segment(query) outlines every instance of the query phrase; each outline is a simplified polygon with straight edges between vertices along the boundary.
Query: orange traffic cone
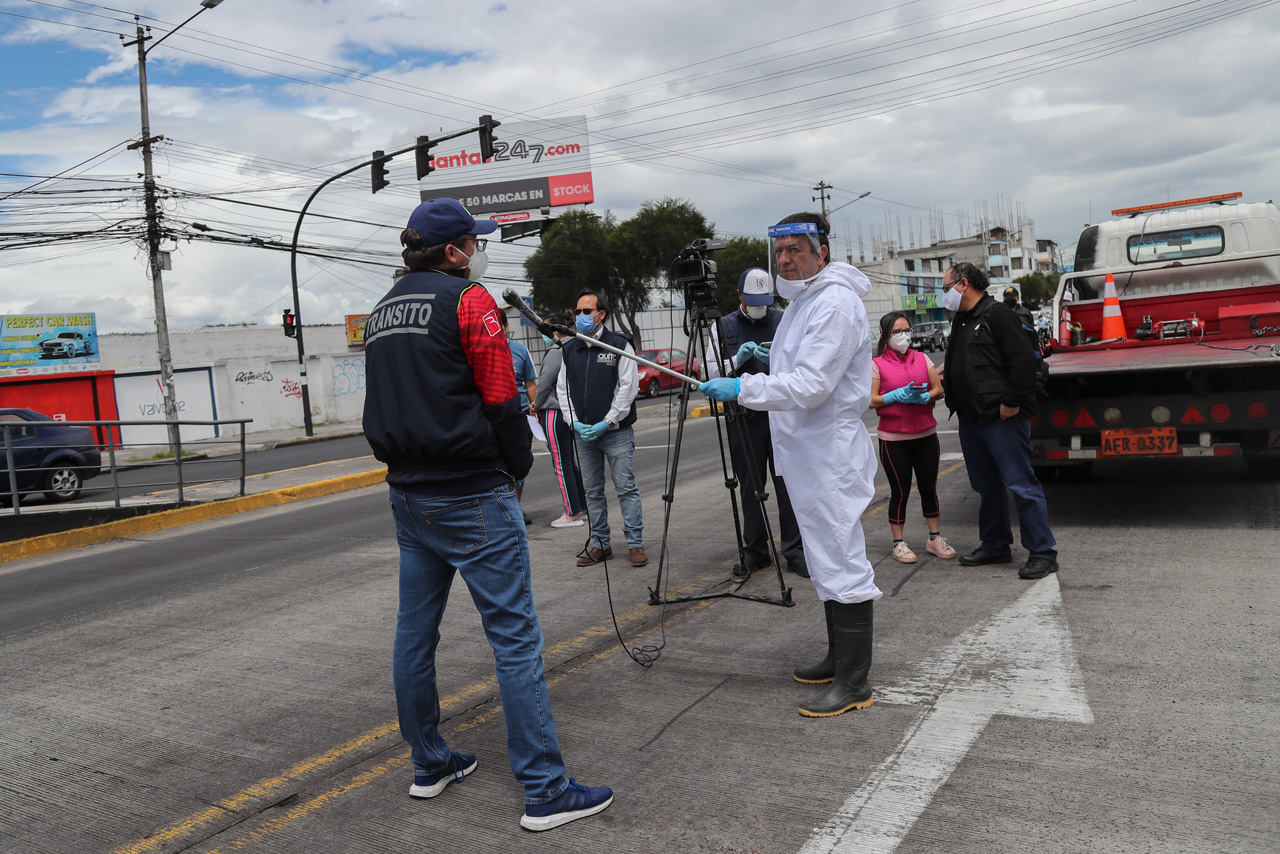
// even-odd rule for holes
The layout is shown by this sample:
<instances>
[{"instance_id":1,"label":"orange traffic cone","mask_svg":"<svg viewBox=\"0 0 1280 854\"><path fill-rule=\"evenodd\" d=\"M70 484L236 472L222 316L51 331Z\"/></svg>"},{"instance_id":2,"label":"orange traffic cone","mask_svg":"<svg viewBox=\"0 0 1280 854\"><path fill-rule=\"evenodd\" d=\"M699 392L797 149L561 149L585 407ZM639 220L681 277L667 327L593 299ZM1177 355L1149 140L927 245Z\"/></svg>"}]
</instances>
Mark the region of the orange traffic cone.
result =
<instances>
[{"instance_id":1,"label":"orange traffic cone","mask_svg":"<svg viewBox=\"0 0 1280 854\"><path fill-rule=\"evenodd\" d=\"M1108 273L1105 280L1105 287L1101 335L1103 342L1115 339L1127 340L1123 318L1112 274Z\"/></svg>"}]
</instances>

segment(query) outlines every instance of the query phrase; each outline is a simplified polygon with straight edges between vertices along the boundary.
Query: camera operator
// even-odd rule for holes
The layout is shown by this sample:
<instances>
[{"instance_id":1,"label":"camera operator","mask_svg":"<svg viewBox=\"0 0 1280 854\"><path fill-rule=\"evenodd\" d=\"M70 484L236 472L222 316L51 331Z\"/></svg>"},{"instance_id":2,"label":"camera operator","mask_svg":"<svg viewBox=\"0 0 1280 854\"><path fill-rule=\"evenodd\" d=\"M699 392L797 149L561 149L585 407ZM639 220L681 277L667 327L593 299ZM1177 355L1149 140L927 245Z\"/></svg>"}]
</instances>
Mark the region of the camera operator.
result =
<instances>
[{"instance_id":1,"label":"camera operator","mask_svg":"<svg viewBox=\"0 0 1280 854\"><path fill-rule=\"evenodd\" d=\"M872 655L872 609L881 592L875 585L874 570L867 557L860 517L875 495L876 451L861 418L870 404L872 337L862 299L872 290L868 277L850 265L830 260L828 220L818 213L799 213L787 217L771 229L778 295L791 301L779 325L770 351L771 373L713 379L699 387L710 398L722 401L737 399L744 407L771 412L777 470L786 480L803 537L809 572L826 610L829 655L815 666L795 669L797 682L832 683L829 688L799 704L800 715L826 718L873 705L872 690L868 678Z\"/></svg>"},{"instance_id":2,"label":"camera operator","mask_svg":"<svg viewBox=\"0 0 1280 854\"><path fill-rule=\"evenodd\" d=\"M788 569L803 577L809 577L800 533L784 482L775 469L768 413L743 409L738 417L741 427L730 427L729 444L733 468L738 481L743 512L745 575L773 565L762 506L754 493L765 488L768 474L772 474L782 534L782 550ZM769 373L768 349L784 314L773 307L773 288L766 270L752 267L742 273L738 285L740 308L712 325L708 371L709 377ZM723 354L719 338L720 328L724 333Z\"/></svg>"}]
</instances>

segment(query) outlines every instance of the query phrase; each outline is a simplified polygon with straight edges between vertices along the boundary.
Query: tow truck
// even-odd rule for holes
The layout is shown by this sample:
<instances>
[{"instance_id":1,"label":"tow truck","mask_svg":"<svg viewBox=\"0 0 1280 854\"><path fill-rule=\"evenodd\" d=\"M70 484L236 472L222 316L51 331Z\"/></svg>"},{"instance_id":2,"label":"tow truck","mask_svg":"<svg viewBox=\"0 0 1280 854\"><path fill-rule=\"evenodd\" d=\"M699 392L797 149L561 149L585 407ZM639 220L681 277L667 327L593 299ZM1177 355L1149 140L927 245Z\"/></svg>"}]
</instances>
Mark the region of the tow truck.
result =
<instances>
[{"instance_id":1,"label":"tow truck","mask_svg":"<svg viewBox=\"0 0 1280 854\"><path fill-rule=\"evenodd\" d=\"M1280 212L1274 203L1241 203L1242 192L1112 210L1113 220L1087 226L1079 236L1073 269L1061 277L1053 302L1047 398L1039 400L1031 432L1033 463L1041 473L1068 479L1085 479L1097 460L1132 458L1245 457L1250 476L1273 477L1280 473ZM1117 313L1107 296L1109 279L1118 300L1123 333L1113 317L1104 338L1104 315Z\"/></svg>"}]
</instances>

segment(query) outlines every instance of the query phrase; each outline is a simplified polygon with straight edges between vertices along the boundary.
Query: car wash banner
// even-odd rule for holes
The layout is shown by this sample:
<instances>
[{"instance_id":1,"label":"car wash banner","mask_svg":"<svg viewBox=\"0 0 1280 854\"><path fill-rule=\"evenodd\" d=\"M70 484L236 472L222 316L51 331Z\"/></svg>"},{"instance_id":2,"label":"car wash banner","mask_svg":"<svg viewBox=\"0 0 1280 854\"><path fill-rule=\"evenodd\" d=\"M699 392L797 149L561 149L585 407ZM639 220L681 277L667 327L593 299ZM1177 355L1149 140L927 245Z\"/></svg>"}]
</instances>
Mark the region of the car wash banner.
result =
<instances>
[{"instance_id":1,"label":"car wash banner","mask_svg":"<svg viewBox=\"0 0 1280 854\"><path fill-rule=\"evenodd\" d=\"M449 141L433 149L432 169L419 184L422 201L443 197L457 198L476 217L488 216L501 222L514 222L531 219L540 209L594 202L594 194L589 155L586 116L576 116L557 119L502 122L495 132L494 156L486 162L481 159L478 137L473 135Z\"/></svg>"},{"instance_id":2,"label":"car wash banner","mask_svg":"<svg viewBox=\"0 0 1280 854\"><path fill-rule=\"evenodd\" d=\"M95 313L0 315L0 376L11 376L97 369L99 358Z\"/></svg>"}]
</instances>

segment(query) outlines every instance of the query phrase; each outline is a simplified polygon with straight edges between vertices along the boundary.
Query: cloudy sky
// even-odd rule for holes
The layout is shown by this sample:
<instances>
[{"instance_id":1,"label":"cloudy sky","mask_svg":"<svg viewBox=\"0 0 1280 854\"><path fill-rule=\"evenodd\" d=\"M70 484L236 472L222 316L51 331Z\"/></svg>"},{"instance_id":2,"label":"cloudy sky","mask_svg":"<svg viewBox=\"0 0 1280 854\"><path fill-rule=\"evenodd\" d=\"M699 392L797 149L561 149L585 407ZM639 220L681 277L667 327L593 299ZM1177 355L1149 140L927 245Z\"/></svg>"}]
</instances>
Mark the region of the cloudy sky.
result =
<instances>
[{"instance_id":1,"label":"cloudy sky","mask_svg":"<svg viewBox=\"0 0 1280 854\"><path fill-rule=\"evenodd\" d=\"M838 249L856 254L876 237L920 244L974 230L980 217L1021 210L1068 254L1081 226L1126 206L1241 190L1249 201L1271 200L1280 177L1279 0L1028 0L844 2L504 2L468 5L368 0L225 0L152 49L147 64L155 165L173 263L165 278L170 328L241 322L275 323L290 300L287 246L301 202L322 180L383 150L474 125L483 113L505 122L587 116L596 209L627 218L648 198L688 198L726 235L758 235L787 212L817 208L815 185L828 183ZM0 314L95 311L103 332L153 329L151 292L139 230L142 215L140 121L137 55L118 36L133 38L135 13L156 40L201 8L197 0L105 5L75 0L0 0ZM320 255L299 261L304 321L318 324L367 310L388 286L402 225L418 194L411 155L391 162L391 186L372 196L367 170L331 185L316 199L300 237ZM517 280L531 244L490 248L492 281Z\"/></svg>"}]
</instances>

